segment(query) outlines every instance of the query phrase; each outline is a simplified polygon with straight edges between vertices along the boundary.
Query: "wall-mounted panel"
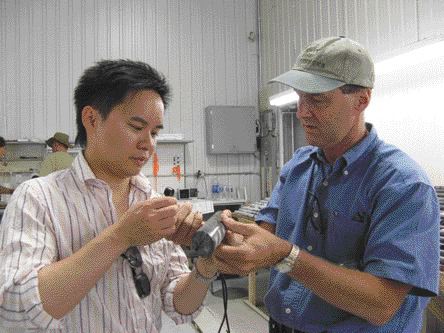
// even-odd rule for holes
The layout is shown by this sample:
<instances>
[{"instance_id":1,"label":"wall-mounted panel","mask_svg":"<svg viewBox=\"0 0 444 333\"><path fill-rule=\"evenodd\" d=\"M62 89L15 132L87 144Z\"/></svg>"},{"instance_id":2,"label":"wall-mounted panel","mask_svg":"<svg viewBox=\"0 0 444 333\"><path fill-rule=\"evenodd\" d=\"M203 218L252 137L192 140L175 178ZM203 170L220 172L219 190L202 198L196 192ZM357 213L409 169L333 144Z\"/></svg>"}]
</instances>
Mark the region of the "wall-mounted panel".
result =
<instances>
[{"instance_id":1,"label":"wall-mounted panel","mask_svg":"<svg viewBox=\"0 0 444 333\"><path fill-rule=\"evenodd\" d=\"M206 138L207 152L210 154L228 154L251 153L256 152L256 130L257 114L256 107L242 106L208 106L206 109Z\"/></svg>"}]
</instances>

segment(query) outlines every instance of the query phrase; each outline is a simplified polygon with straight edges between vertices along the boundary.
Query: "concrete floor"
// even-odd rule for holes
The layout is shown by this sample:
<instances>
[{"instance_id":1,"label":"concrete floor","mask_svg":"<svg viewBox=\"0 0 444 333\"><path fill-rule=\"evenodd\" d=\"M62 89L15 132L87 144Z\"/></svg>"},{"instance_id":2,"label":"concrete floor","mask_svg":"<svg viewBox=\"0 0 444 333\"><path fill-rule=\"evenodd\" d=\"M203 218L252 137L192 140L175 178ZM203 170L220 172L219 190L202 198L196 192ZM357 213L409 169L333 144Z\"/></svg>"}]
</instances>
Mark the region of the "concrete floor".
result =
<instances>
[{"instance_id":1,"label":"concrete floor","mask_svg":"<svg viewBox=\"0 0 444 333\"><path fill-rule=\"evenodd\" d=\"M227 284L229 297L228 304L228 316L231 333L268 333L268 322L266 318L254 310L246 304L248 289L248 277L242 277L240 278L234 278L226 280ZM162 333L217 333L223 317L223 300L221 296L221 282L216 280L213 284L214 295L209 291L203 304L204 308L193 324L175 325L173 321L163 314L162 321L163 322ZM259 304L259 308L264 308L260 305L268 284L268 271L263 271L257 274L257 299ZM226 325L221 332L226 332Z\"/></svg>"},{"instance_id":2,"label":"concrete floor","mask_svg":"<svg viewBox=\"0 0 444 333\"><path fill-rule=\"evenodd\" d=\"M236 278L227 280L227 285L229 289L229 296L246 296L238 298L229 298L228 305L228 314L231 333L268 333L268 320L253 310L246 304L248 288L248 278ZM161 333L217 333L223 317L223 299L219 296L221 293L221 281L215 281L213 287L214 291L214 295L209 291L204 302L204 309L195 321L196 326L188 324L176 326L173 321L163 314L163 327ZM268 285L269 271L262 271L257 274L257 297L258 307L263 313L266 312L262 302ZM437 333L433 329L429 332L425 324L421 333ZM222 333L226 333L226 329L222 329Z\"/></svg>"}]
</instances>

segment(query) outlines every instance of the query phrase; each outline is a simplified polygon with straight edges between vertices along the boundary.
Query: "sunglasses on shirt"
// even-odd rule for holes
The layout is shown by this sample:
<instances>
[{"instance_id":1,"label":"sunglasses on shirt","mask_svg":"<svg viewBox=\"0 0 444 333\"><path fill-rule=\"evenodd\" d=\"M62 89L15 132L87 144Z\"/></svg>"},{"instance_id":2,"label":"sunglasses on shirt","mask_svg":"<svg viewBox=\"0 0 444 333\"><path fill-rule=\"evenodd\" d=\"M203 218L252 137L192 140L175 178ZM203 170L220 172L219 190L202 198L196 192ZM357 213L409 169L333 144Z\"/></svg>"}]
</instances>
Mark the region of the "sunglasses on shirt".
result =
<instances>
[{"instance_id":1,"label":"sunglasses on shirt","mask_svg":"<svg viewBox=\"0 0 444 333\"><path fill-rule=\"evenodd\" d=\"M321 209L318 197L316 195L314 192L308 191L310 198L307 206L307 210L305 216L305 231L306 233L307 223L308 220L315 230L321 234L325 234L327 229L327 225L325 221L321 215Z\"/></svg>"},{"instance_id":2,"label":"sunglasses on shirt","mask_svg":"<svg viewBox=\"0 0 444 333\"><path fill-rule=\"evenodd\" d=\"M147 275L143 272L142 267L142 259L141 254L138 248L133 246L128 248L122 255L123 258L127 259L132 271L133 280L136 288L137 293L140 298L146 298L150 293L151 289L150 285L150 281Z\"/></svg>"}]
</instances>

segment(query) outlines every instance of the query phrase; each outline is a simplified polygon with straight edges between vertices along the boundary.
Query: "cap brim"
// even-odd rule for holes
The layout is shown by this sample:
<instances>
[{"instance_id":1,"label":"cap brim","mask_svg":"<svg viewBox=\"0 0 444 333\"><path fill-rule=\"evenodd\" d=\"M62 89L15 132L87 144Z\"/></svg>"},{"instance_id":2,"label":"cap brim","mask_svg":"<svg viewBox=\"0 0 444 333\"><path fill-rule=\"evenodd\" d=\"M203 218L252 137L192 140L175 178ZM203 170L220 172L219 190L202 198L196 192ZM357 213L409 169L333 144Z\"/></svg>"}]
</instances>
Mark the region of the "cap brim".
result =
<instances>
[{"instance_id":1,"label":"cap brim","mask_svg":"<svg viewBox=\"0 0 444 333\"><path fill-rule=\"evenodd\" d=\"M54 140L54 141L59 143L69 148L75 147L71 144L69 143L67 143L67 144L63 142L59 141L55 139Z\"/></svg>"},{"instance_id":2,"label":"cap brim","mask_svg":"<svg viewBox=\"0 0 444 333\"><path fill-rule=\"evenodd\" d=\"M54 138L49 138L51 139L46 140L46 144L49 146L51 146L53 144L54 140Z\"/></svg>"},{"instance_id":3,"label":"cap brim","mask_svg":"<svg viewBox=\"0 0 444 333\"><path fill-rule=\"evenodd\" d=\"M302 71L296 70L291 70L278 76L269 81L268 83L276 82L284 84L293 88L300 91L308 93L321 93L333 90L346 84L346 83L341 81L310 73Z\"/></svg>"},{"instance_id":4,"label":"cap brim","mask_svg":"<svg viewBox=\"0 0 444 333\"><path fill-rule=\"evenodd\" d=\"M52 137L52 138L49 139L45 141L47 145L51 147L54 142L59 142L61 144L65 145L65 143L63 143L57 140ZM68 143L67 147L69 148L73 148L75 146L73 145L74 144Z\"/></svg>"}]
</instances>

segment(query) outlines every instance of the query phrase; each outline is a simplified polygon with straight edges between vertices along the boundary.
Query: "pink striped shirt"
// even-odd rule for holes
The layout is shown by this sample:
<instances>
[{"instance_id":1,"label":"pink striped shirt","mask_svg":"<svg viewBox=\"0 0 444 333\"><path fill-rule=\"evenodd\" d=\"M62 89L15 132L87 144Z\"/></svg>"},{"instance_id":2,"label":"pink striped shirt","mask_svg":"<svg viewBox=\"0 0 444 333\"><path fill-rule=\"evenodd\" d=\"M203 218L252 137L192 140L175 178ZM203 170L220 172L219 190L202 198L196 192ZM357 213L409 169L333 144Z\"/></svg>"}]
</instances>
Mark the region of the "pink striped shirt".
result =
<instances>
[{"instance_id":1,"label":"pink striped shirt","mask_svg":"<svg viewBox=\"0 0 444 333\"><path fill-rule=\"evenodd\" d=\"M178 324L191 321L199 311L187 316L176 313L173 303L173 292L179 277L189 272L186 256L180 247L164 239L147 246L139 247L144 263L142 267L151 281L151 295L140 300L135 288L130 267L127 261L120 257L74 309L60 320L56 320L44 311L38 291L37 273L40 268L71 255L117 220L116 211L112 202L111 189L106 183L96 178L82 154L78 154L71 168L53 173L48 176L31 180L20 185L14 193L5 211L0 229L0 261L2 268L0 274L0 319L1 333L8 328L18 328L20 332L103 332L160 332L162 309ZM148 179L141 175L132 177L129 199L129 205L147 199L157 194L152 192Z\"/></svg>"}]
</instances>

